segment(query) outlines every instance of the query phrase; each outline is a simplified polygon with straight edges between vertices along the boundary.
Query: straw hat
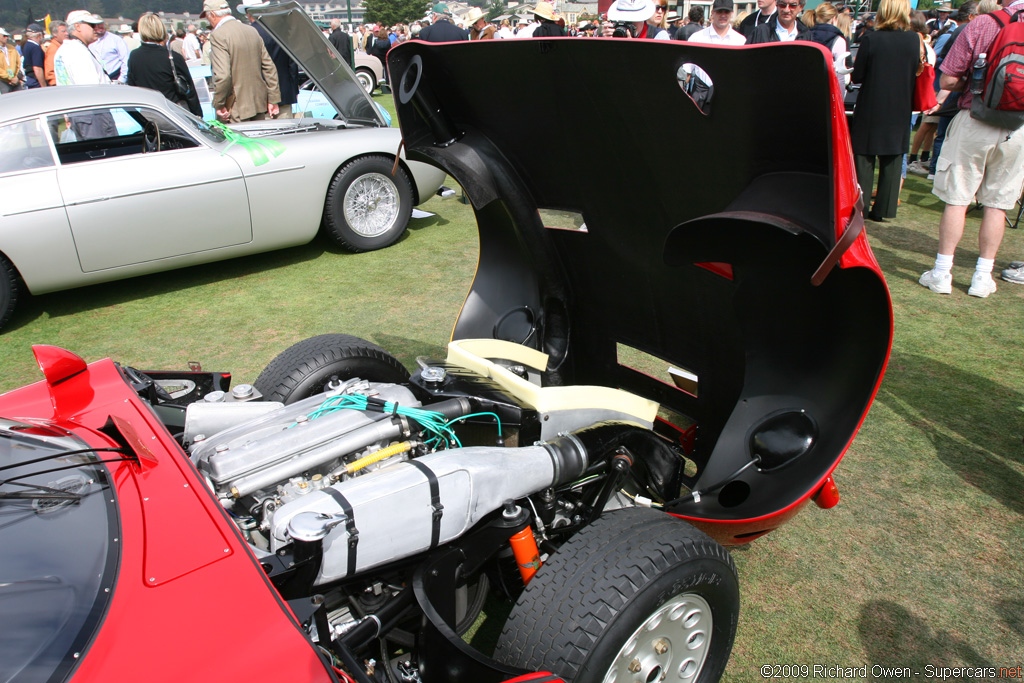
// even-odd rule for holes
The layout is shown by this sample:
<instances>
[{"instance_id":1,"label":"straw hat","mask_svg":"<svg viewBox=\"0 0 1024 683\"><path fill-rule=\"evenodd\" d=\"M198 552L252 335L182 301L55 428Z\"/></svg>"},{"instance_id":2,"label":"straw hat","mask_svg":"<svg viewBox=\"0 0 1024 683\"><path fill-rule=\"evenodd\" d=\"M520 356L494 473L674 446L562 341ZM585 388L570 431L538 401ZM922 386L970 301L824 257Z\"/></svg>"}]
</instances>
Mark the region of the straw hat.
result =
<instances>
[{"instance_id":1,"label":"straw hat","mask_svg":"<svg viewBox=\"0 0 1024 683\"><path fill-rule=\"evenodd\" d=\"M543 1L537 3L536 7L533 11L533 14L547 20L554 20L554 8L550 3ZM648 0L652 2L654 0Z\"/></svg>"}]
</instances>

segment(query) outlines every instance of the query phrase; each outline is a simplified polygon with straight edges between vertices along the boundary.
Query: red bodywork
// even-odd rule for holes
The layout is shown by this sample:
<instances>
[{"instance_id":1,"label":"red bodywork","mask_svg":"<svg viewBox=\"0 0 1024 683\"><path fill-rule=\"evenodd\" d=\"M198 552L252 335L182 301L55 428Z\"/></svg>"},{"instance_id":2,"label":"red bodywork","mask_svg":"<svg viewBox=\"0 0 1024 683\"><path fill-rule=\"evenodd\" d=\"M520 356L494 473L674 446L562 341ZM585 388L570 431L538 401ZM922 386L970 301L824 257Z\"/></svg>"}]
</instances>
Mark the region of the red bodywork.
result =
<instances>
[{"instance_id":1,"label":"red bodywork","mask_svg":"<svg viewBox=\"0 0 1024 683\"><path fill-rule=\"evenodd\" d=\"M216 500L210 494L179 447L153 413L135 394L109 359L87 365L74 354L54 347L36 347L37 359L49 379L0 396L0 414L71 432L95 448L119 446L99 430L110 418L117 422L143 463L119 462L108 465L117 497L120 519L120 559L113 596L96 636L81 655L71 678L76 681L138 680L178 682L183 680L306 681L336 681Z\"/></svg>"},{"instance_id":2,"label":"red bodywork","mask_svg":"<svg viewBox=\"0 0 1024 683\"><path fill-rule=\"evenodd\" d=\"M884 277L867 243L842 94L827 49L802 41L738 47L712 47L667 41L552 38L484 45L437 45L410 41L387 56L408 155L443 166L460 183L475 210L481 237L477 275L452 333L455 339L497 336L547 352L558 383L616 386L653 400L697 429L675 437L697 466L686 488L703 494L665 509L693 523L725 546L744 544L784 524L811 500L826 508L839 502L832 474L858 431L884 375L892 339L892 307ZM752 440L780 412L811 422L807 455L730 480L752 457ZM575 144L567 149L521 136L522 121L572 121ZM714 80L714 96L699 106L684 92L679 75L688 64L697 65ZM692 374L692 388L623 360L622 346ZM501 93L482 99L465 84L482 82L501 63L519 66ZM576 230L547 229L546 210L575 214Z\"/></svg>"},{"instance_id":3,"label":"red bodywork","mask_svg":"<svg viewBox=\"0 0 1024 683\"><path fill-rule=\"evenodd\" d=\"M851 232L853 240L839 258L837 268L866 268L874 272L884 282L882 271L867 241L861 209L863 200L860 186L857 182L842 92L837 79L831 78L832 143L834 166L833 176L836 237L837 244L843 242L844 233ZM823 479L820 486L812 489L797 502L773 514L754 519L731 522L706 520L681 516L724 545L743 545L790 521L811 499L824 509L829 509L838 504L840 495L834 477L834 471L846 450ZM875 398L888 362L889 352L887 348L884 362L869 403ZM891 301L889 311L889 330L893 327ZM819 46L827 61L832 57L825 49ZM866 410L857 426L857 432L867 414ZM847 445L852 442L855 431Z\"/></svg>"},{"instance_id":4,"label":"red bodywork","mask_svg":"<svg viewBox=\"0 0 1024 683\"><path fill-rule=\"evenodd\" d=\"M143 679L153 682L191 680L242 681L339 681L336 671L318 652L226 514L195 471L184 452L145 403L126 382L117 366L109 359L87 364L72 352L44 344L33 348L46 380L0 396L0 415L72 434L96 449L122 446L100 429L115 427L136 458L107 464L116 495L120 529L116 544L120 552L113 593L96 633L84 650L76 654L70 680L102 682ZM542 672L516 677L507 683L561 683L560 677ZM340 680L353 680L341 672Z\"/></svg>"}]
</instances>

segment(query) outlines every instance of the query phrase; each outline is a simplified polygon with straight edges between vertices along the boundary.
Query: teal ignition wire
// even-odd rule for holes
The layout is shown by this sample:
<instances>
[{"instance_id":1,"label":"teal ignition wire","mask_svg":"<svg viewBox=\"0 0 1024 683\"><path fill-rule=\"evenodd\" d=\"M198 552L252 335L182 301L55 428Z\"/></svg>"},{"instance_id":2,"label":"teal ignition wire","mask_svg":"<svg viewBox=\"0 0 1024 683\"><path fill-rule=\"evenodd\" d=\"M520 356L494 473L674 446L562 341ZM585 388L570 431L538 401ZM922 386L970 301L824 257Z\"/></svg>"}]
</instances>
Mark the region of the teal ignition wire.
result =
<instances>
[{"instance_id":1,"label":"teal ignition wire","mask_svg":"<svg viewBox=\"0 0 1024 683\"><path fill-rule=\"evenodd\" d=\"M461 443L450 427L443 414L439 412L401 406L389 401L374 400L373 408L384 413L395 414L408 418L418 423L427 431L435 436L443 444L455 443L460 448ZM348 394L328 398L315 410L306 417L311 420L336 411L349 409L369 412L371 404L369 397L361 394Z\"/></svg>"},{"instance_id":2,"label":"teal ignition wire","mask_svg":"<svg viewBox=\"0 0 1024 683\"><path fill-rule=\"evenodd\" d=\"M434 437L424 442L428 444L435 442L441 446L455 445L461 448L461 443L451 426L457 422L473 417L492 416L497 423L499 438L502 434L500 417L494 412L478 412L446 420L443 413L416 408L403 407L392 402L376 400L373 407L384 413L397 414L415 421ZM311 420L339 410L352 410L369 411L371 405L368 397L361 394L347 394L328 398L306 417Z\"/></svg>"},{"instance_id":3,"label":"teal ignition wire","mask_svg":"<svg viewBox=\"0 0 1024 683\"><path fill-rule=\"evenodd\" d=\"M497 421L498 437L502 436L500 417L496 413L490 412L477 412L479 413L474 413L455 418L448 422L447 426L472 417L491 416Z\"/></svg>"}]
</instances>

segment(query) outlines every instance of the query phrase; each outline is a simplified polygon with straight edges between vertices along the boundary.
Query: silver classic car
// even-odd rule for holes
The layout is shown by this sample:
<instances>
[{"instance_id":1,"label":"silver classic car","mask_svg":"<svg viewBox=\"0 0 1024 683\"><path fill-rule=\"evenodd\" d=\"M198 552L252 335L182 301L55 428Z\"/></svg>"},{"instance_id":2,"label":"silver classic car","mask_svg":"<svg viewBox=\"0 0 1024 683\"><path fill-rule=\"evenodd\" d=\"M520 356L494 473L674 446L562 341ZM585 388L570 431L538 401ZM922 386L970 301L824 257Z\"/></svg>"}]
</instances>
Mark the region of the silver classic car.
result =
<instances>
[{"instance_id":1,"label":"silver classic car","mask_svg":"<svg viewBox=\"0 0 1024 683\"><path fill-rule=\"evenodd\" d=\"M336 120L295 119L228 127L203 122L151 90L122 86L71 86L5 94L0 114L0 326L8 321L23 290L38 294L308 243L320 231L352 252L388 247L405 232L412 208L438 191L445 174L429 164L395 159L402 138L397 128L388 128L382 114L357 81L306 15L289 3L268 27L278 38L287 33L288 47L341 113Z\"/></svg>"}]
</instances>

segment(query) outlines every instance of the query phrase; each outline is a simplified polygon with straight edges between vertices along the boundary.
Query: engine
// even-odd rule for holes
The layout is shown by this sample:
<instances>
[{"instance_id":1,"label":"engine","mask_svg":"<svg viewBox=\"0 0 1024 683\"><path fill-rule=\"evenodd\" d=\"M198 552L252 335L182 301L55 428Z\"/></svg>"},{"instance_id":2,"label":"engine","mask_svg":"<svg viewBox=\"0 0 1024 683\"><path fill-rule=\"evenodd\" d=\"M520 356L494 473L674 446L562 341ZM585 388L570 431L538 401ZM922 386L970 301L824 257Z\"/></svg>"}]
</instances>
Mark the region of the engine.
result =
<instances>
[{"instance_id":1,"label":"engine","mask_svg":"<svg viewBox=\"0 0 1024 683\"><path fill-rule=\"evenodd\" d=\"M296 541L323 541L323 558L315 584L325 584L429 549L461 535L508 499L517 499L582 475L588 463L585 448L571 436L557 437L542 444L517 448L494 446L462 447L450 425L474 410L469 398L449 398L424 406L407 386L353 380L331 387L328 392L287 406L273 403L196 403L189 406L184 437L192 460L255 549L271 554Z\"/></svg>"}]
</instances>

